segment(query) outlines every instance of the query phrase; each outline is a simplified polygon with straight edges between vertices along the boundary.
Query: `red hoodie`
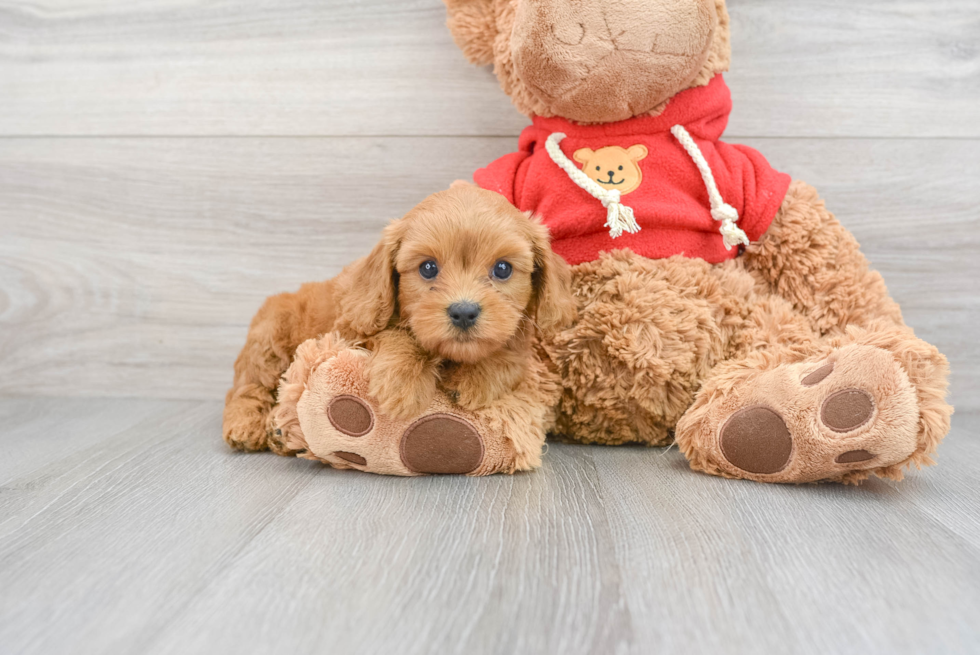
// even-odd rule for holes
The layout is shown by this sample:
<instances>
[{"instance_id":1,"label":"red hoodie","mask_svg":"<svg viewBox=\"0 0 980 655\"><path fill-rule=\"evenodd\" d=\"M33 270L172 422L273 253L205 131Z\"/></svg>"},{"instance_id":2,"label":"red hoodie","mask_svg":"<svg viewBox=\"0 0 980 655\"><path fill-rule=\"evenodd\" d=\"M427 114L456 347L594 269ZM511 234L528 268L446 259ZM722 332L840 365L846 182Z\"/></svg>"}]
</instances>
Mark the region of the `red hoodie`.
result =
<instances>
[{"instance_id":1,"label":"red hoodie","mask_svg":"<svg viewBox=\"0 0 980 655\"><path fill-rule=\"evenodd\" d=\"M679 254L716 263L738 256L739 248L725 249L718 222L711 217L708 192L694 161L670 131L675 124L685 127L699 147L713 173L723 200L739 212L738 225L753 242L764 234L785 197L791 178L774 170L760 153L748 147L718 141L725 129L732 105L730 92L721 75L716 75L707 86L690 89L675 96L660 115L638 117L610 124L579 125L562 118L536 118L520 135L518 152L504 156L474 174L475 183L503 195L522 211L534 211L551 230L553 248L572 265L596 259L601 251L626 248L648 258L663 258ZM559 131L568 135L560 144L561 151L603 188L620 190L622 204L632 208L641 231L612 238L605 226L608 214L602 203L576 184L551 158L544 147L548 136Z\"/></svg>"}]
</instances>

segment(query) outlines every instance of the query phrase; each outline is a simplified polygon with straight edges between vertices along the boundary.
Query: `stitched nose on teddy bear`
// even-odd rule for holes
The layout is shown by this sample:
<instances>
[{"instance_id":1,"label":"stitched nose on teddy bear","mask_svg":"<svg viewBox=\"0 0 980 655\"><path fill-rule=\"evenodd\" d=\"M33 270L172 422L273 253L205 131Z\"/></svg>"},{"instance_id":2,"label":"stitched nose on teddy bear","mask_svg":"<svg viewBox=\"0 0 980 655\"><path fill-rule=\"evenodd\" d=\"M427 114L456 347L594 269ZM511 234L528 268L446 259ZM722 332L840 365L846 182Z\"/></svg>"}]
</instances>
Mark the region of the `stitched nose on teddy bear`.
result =
<instances>
[{"instance_id":1,"label":"stitched nose on teddy bear","mask_svg":"<svg viewBox=\"0 0 980 655\"><path fill-rule=\"evenodd\" d=\"M516 70L530 91L552 114L582 122L611 122L647 112L690 84L706 61L718 19L714 0L521 0L517 7L511 43Z\"/></svg>"}]
</instances>

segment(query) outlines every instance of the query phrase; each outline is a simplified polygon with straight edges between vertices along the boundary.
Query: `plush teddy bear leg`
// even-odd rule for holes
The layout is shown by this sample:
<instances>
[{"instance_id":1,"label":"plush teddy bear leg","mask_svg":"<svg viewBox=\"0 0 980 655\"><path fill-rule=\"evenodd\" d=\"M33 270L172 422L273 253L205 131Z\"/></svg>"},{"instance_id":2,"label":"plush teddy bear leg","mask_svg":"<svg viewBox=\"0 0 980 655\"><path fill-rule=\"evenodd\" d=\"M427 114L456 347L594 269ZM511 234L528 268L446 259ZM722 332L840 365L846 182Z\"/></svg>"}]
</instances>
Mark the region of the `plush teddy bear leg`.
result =
<instances>
[{"instance_id":1,"label":"plush teddy bear leg","mask_svg":"<svg viewBox=\"0 0 980 655\"><path fill-rule=\"evenodd\" d=\"M950 409L944 401L947 369L946 359L932 346L915 337L909 329L878 324L868 329L852 327L846 334L795 347L783 345L720 364L709 375L694 404L677 423L676 440L694 469L718 475L766 482L799 483L822 481L859 482L872 475L899 480L906 465L931 465L930 455L948 430Z\"/></svg>"},{"instance_id":2,"label":"plush teddy bear leg","mask_svg":"<svg viewBox=\"0 0 980 655\"><path fill-rule=\"evenodd\" d=\"M783 339L784 345L769 352L719 366L706 380L697 400L678 425L676 437L696 468L720 474L770 481L801 482L819 479L858 481L872 474L898 479L905 464L932 464L929 456L948 431L952 409L944 400L948 379L948 362L934 347L916 338L903 322L899 306L890 298L880 275L871 270L854 237L827 211L813 187L794 181L770 229L759 243L751 245L737 263L756 278L759 294L772 293L788 301L799 315L806 319L820 343L808 354L803 338ZM769 421L771 438L784 444L782 450L758 442L754 447L780 454L767 463L737 467L724 455L725 442L731 455L742 432L762 434L751 421ZM860 425L834 418L834 406L847 405ZM907 420L891 420L900 414L915 417L915 440L910 439ZM817 383L806 385L804 379L819 370L827 374ZM748 411L753 404L776 410L778 421L759 409ZM848 452L838 452L835 443L847 444ZM730 420L728 431L718 423ZM792 453L783 457L790 442ZM831 357L831 348L842 348Z\"/></svg>"},{"instance_id":3,"label":"plush teddy bear leg","mask_svg":"<svg viewBox=\"0 0 980 655\"><path fill-rule=\"evenodd\" d=\"M482 411L467 411L455 405L441 390L421 415L403 421L385 414L370 395L366 367L370 353L330 334L306 341L299 347L279 389L279 402L272 412L270 447L274 452L318 460L337 468L392 475L459 474L477 476L534 469L539 466L556 385L539 363L532 363L529 377L512 393Z\"/></svg>"},{"instance_id":4,"label":"plush teddy bear leg","mask_svg":"<svg viewBox=\"0 0 980 655\"><path fill-rule=\"evenodd\" d=\"M795 310L808 318L815 330L821 335L843 331L849 325L868 326L871 322L886 319L896 325L904 325L899 306L889 296L882 276L871 268L856 239L827 209L814 188L802 181L794 181L768 230L758 243L751 244L737 262L752 274L763 292L776 294L790 302Z\"/></svg>"},{"instance_id":5,"label":"plush teddy bear leg","mask_svg":"<svg viewBox=\"0 0 980 655\"><path fill-rule=\"evenodd\" d=\"M580 315L575 324L546 340L541 347L563 380L564 389L557 409L556 433L560 438L587 443L617 444L635 442L657 446L671 443L673 427L690 405L713 365L725 358L728 341L744 310L741 306L754 285L750 276L740 269L714 267L701 260L679 257L653 261L624 250L602 254L598 260L573 267L573 286Z\"/></svg>"}]
</instances>

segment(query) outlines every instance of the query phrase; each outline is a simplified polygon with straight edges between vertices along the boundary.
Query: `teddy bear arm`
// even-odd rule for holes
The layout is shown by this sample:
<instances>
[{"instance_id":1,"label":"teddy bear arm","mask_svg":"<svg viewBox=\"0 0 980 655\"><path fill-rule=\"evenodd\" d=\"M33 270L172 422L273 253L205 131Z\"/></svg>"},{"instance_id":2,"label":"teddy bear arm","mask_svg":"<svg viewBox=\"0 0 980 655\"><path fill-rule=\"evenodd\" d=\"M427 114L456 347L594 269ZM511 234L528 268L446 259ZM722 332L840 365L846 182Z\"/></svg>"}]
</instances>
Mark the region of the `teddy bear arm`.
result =
<instances>
[{"instance_id":1,"label":"teddy bear arm","mask_svg":"<svg viewBox=\"0 0 980 655\"><path fill-rule=\"evenodd\" d=\"M899 306L890 298L881 274L871 269L855 238L825 206L814 187L800 181L794 181L769 228L759 241L750 245L740 259L745 267L768 292L775 293L790 302L795 309L805 315L820 334L839 332L849 325L867 326L872 322L883 320L900 326L904 324Z\"/></svg>"}]
</instances>

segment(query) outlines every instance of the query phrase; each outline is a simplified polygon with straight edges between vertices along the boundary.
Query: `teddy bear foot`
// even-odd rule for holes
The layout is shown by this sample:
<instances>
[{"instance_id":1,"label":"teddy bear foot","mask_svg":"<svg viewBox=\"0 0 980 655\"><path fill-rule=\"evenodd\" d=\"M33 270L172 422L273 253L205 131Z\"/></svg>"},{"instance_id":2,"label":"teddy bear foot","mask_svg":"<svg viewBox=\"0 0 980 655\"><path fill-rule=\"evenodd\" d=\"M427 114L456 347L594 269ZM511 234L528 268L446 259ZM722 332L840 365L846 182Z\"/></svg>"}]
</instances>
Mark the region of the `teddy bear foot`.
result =
<instances>
[{"instance_id":1,"label":"teddy bear foot","mask_svg":"<svg viewBox=\"0 0 980 655\"><path fill-rule=\"evenodd\" d=\"M462 474L476 476L531 468L540 461L540 445L537 459L520 458L511 441L495 423L494 409L472 413L455 406L441 392L422 416L407 420L397 420L382 412L368 392L368 381L364 372L370 354L361 348L351 347L329 335L319 340L312 340L302 345L280 388L279 405L274 409L272 423L279 452L318 460L340 469L355 469L372 473L407 476L434 474ZM545 442L543 430L539 442Z\"/></svg>"},{"instance_id":2,"label":"teddy bear foot","mask_svg":"<svg viewBox=\"0 0 980 655\"><path fill-rule=\"evenodd\" d=\"M327 402L325 413L333 433L329 444L323 444L323 434L310 442L311 452L336 467L348 467L335 460L341 460L350 467L373 472L400 475L427 474L470 474L480 467L485 453L483 439L471 423L456 415L436 412L416 420L406 427L385 419L371 403L356 396L343 394L335 396ZM391 462L391 453L384 452L394 445L398 446L398 462ZM373 464L369 464L367 456L358 453L370 454ZM345 447L351 450L332 450L336 447ZM349 443L340 443L345 437L349 438Z\"/></svg>"},{"instance_id":3,"label":"teddy bear foot","mask_svg":"<svg viewBox=\"0 0 980 655\"><path fill-rule=\"evenodd\" d=\"M677 426L677 441L695 468L719 475L769 482L800 483L823 481L857 482L880 470L886 470L909 461L917 447L919 408L915 390L903 368L887 350L865 345L851 345L834 352L828 358L817 362L778 365L767 371L739 369L705 386L698 400Z\"/></svg>"}]
</instances>

